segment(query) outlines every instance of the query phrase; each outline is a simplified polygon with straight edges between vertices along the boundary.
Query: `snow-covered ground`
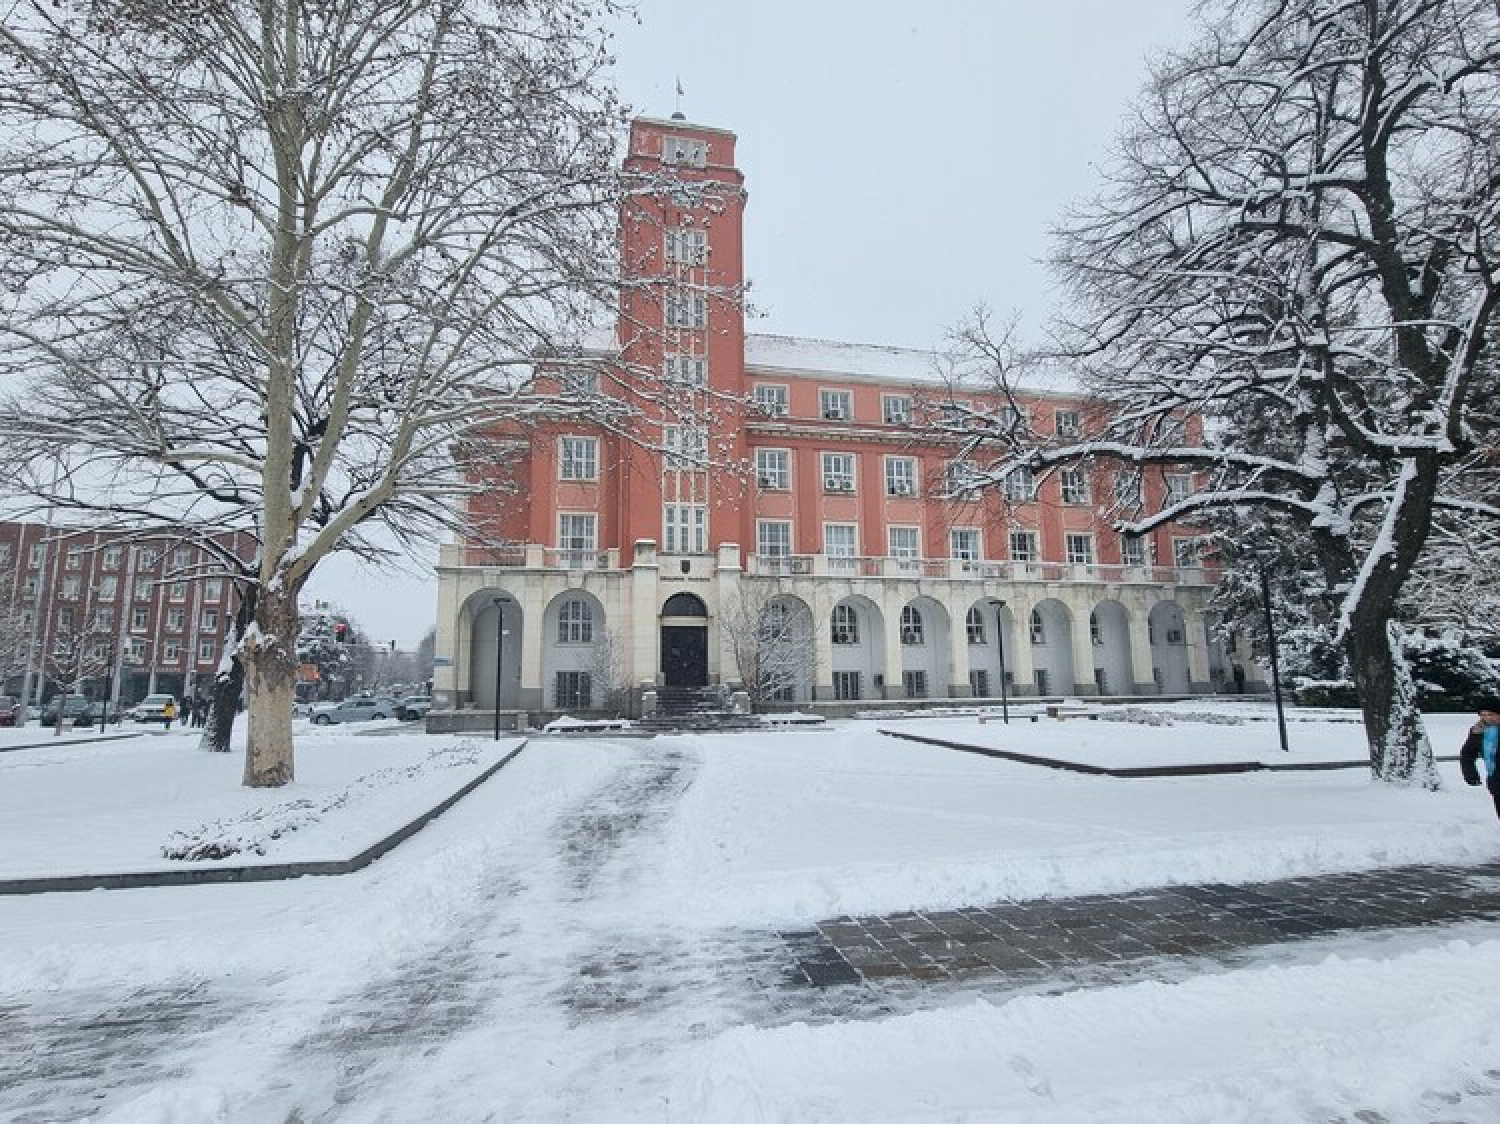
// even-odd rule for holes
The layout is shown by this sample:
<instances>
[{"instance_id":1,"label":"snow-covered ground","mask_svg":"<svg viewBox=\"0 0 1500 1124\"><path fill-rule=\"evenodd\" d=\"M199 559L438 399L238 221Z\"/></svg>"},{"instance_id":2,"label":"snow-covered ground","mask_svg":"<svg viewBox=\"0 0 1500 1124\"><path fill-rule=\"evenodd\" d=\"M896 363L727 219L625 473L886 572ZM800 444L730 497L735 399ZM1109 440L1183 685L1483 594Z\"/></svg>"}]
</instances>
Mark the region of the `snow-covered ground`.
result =
<instances>
[{"instance_id":1,"label":"snow-covered ground","mask_svg":"<svg viewBox=\"0 0 1500 1124\"><path fill-rule=\"evenodd\" d=\"M1390 790L1356 770L1127 781L1074 775L899 741L857 721L820 730L654 739L534 740L513 763L400 849L359 875L276 883L0 899L0 1118L178 1122L227 1121L1234 1121L1500 1119L1500 1042L1499 931L1486 923L1287 944L1262 953L1247 967L1014 999L946 989L835 1019L811 1001L768 994L763 969L775 932L838 916L1210 880L1241 881L1423 861L1466 863L1500 858L1500 831L1486 796L1463 787L1450 763L1440 793ZM1194 756L1250 729L1274 747L1275 727L1177 721L1160 727L1084 721L1011 725L1006 747L1040 754L1072 739L1109 739L1092 752ZM1359 743L1349 722L1298 722L1291 733L1298 752L1338 757ZM449 740L402 732L370 741L414 759ZM936 719L900 722L902 732L934 731L997 734L992 724ZM109 801L75 771L81 834ZM1430 722L1439 752L1454 751L1466 719ZM0 820L0 855L26 828ZM108 1025L136 1027L117 1043Z\"/></svg>"},{"instance_id":2,"label":"snow-covered ground","mask_svg":"<svg viewBox=\"0 0 1500 1124\"><path fill-rule=\"evenodd\" d=\"M467 783L520 742L514 738L496 743L451 738L413 738L394 721L323 728L298 723L297 785L272 793L241 788L242 755L201 752L199 730L125 726L102 737L71 730L54 739L51 730L5 730L0 746L42 745L0 753L0 880L170 869L164 849L216 848L216 856L195 859L204 866L349 859Z\"/></svg>"}]
</instances>

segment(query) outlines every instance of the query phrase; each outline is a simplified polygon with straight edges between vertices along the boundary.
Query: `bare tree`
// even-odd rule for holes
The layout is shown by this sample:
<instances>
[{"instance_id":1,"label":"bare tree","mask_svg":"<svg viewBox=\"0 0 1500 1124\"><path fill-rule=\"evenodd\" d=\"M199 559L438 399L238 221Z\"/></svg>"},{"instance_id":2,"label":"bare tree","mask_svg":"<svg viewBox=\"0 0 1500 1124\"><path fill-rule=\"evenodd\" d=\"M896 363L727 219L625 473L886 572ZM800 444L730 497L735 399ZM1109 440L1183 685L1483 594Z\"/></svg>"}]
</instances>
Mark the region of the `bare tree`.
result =
<instances>
[{"instance_id":1,"label":"bare tree","mask_svg":"<svg viewBox=\"0 0 1500 1124\"><path fill-rule=\"evenodd\" d=\"M995 469L1107 460L1145 479L1147 504L1124 524L1136 532L1229 509L1269 512L1308 535L1360 697L1375 776L1394 782L1437 783L1394 619L1400 594L1427 544L1435 511L1457 505L1478 519L1500 516L1497 505L1443 494L1444 473L1474 447L1474 409L1495 389L1494 349L1500 263L1500 182L1493 141L1500 132L1500 12L1491 0L1234 0L1191 50L1162 62L1119 146L1108 195L1070 217L1059 234L1056 264L1075 301L1061 352L1082 368L1102 407L1097 437L1017 440L996 457ZM1195 474L1193 495L1163 495L1159 477L1166 468ZM968 335L984 349L983 323Z\"/></svg>"},{"instance_id":2,"label":"bare tree","mask_svg":"<svg viewBox=\"0 0 1500 1124\"><path fill-rule=\"evenodd\" d=\"M84 0L71 4L0 0L0 405L0 433L29 479L59 478L47 501L134 525L250 529L262 547L242 592L249 619L235 637L251 697L245 784L275 787L293 779L292 720L299 593L320 560L341 549L377 556L453 524L475 477L454 455L484 447L466 436L520 418L595 411L599 403L539 393L532 366L545 353L554 371L585 360L573 341L606 296L615 271L612 221L619 192L613 141L620 115L601 77L608 60L599 26L611 0Z\"/></svg>"},{"instance_id":3,"label":"bare tree","mask_svg":"<svg viewBox=\"0 0 1500 1124\"><path fill-rule=\"evenodd\" d=\"M772 583L741 583L738 596L725 601L719 608L720 628L726 633L740 679L754 706L795 699L797 693L810 687L815 678L816 663L812 616L805 604L789 595Z\"/></svg>"},{"instance_id":4,"label":"bare tree","mask_svg":"<svg viewBox=\"0 0 1500 1124\"><path fill-rule=\"evenodd\" d=\"M631 684L624 670L628 665L624 650L626 639L614 629L606 627L597 635L588 663L592 698L591 709L607 711L617 715L624 714L628 706Z\"/></svg>"}]
</instances>

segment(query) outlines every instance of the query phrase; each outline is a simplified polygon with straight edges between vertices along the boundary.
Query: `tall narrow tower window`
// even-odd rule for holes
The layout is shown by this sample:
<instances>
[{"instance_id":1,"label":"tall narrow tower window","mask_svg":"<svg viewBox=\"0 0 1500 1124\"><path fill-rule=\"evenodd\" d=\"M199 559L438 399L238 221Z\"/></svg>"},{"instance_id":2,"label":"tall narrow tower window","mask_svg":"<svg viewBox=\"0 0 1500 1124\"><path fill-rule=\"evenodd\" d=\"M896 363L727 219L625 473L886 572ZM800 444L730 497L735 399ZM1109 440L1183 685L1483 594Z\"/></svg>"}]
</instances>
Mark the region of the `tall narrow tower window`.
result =
<instances>
[{"instance_id":1,"label":"tall narrow tower window","mask_svg":"<svg viewBox=\"0 0 1500 1124\"><path fill-rule=\"evenodd\" d=\"M704 264L707 260L708 250L706 232L698 228L677 227L665 230L665 246L666 258L668 262L696 265Z\"/></svg>"}]
</instances>

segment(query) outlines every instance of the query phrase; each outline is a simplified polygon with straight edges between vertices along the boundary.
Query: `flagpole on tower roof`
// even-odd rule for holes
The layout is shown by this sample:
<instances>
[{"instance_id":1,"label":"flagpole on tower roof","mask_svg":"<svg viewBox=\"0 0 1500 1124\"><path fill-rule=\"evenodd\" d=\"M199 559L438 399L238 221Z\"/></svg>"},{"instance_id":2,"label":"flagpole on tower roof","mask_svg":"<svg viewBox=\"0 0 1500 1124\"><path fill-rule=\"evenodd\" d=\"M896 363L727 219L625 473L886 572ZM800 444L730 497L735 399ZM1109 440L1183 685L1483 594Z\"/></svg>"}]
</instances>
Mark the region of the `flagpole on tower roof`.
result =
<instances>
[{"instance_id":1,"label":"flagpole on tower roof","mask_svg":"<svg viewBox=\"0 0 1500 1124\"><path fill-rule=\"evenodd\" d=\"M675 78L675 97L673 119L685 119L682 110L682 99L684 96L684 91L681 80L680 75Z\"/></svg>"}]
</instances>

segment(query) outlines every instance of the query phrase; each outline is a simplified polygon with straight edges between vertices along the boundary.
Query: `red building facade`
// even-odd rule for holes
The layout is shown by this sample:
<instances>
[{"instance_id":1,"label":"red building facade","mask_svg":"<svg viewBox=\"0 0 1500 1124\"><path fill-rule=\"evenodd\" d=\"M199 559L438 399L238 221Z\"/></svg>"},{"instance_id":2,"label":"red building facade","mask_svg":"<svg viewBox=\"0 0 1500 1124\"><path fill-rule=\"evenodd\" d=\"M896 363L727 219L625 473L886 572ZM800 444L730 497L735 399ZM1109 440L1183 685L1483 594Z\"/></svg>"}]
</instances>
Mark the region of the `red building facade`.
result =
<instances>
[{"instance_id":1,"label":"red building facade","mask_svg":"<svg viewBox=\"0 0 1500 1124\"><path fill-rule=\"evenodd\" d=\"M227 628L239 602L224 558L252 559L256 550L253 538L238 531L217 535L207 544L180 536L69 529L37 523L0 522L0 656L4 662L4 692L16 695L29 683L34 703L64 689L103 699L107 683L112 701L126 707L150 693L171 692L180 697L193 692L218 670Z\"/></svg>"},{"instance_id":2,"label":"red building facade","mask_svg":"<svg viewBox=\"0 0 1500 1124\"><path fill-rule=\"evenodd\" d=\"M498 705L535 711L584 710L659 686L711 684L754 690L767 659L745 632L781 635L774 663L802 663L778 673L769 695L784 702L998 695L1001 668L1016 694L1181 694L1221 689L1255 677L1214 643L1205 614L1210 582L1190 533L1168 529L1128 539L1110 527L1120 488L1140 488L1149 502L1194 482L1170 474L1125 481L1102 469L1007 477L1004 487L966 494L962 486L974 471L958 438L937 436L924 422L1001 408L991 391L954 384L934 353L745 332L744 190L731 133L678 120L642 120L632 127L626 166L641 186L621 214L622 251L630 278L612 340L600 347L601 374L563 375L552 390L619 404L621 421L606 425L579 419L495 436L502 468L486 479L472 511L485 536L445 548L440 566L437 694L444 704L485 709ZM1087 402L1062 381L1025 390L1015 403L1033 429L1067 435L1087 427Z\"/></svg>"}]
</instances>

